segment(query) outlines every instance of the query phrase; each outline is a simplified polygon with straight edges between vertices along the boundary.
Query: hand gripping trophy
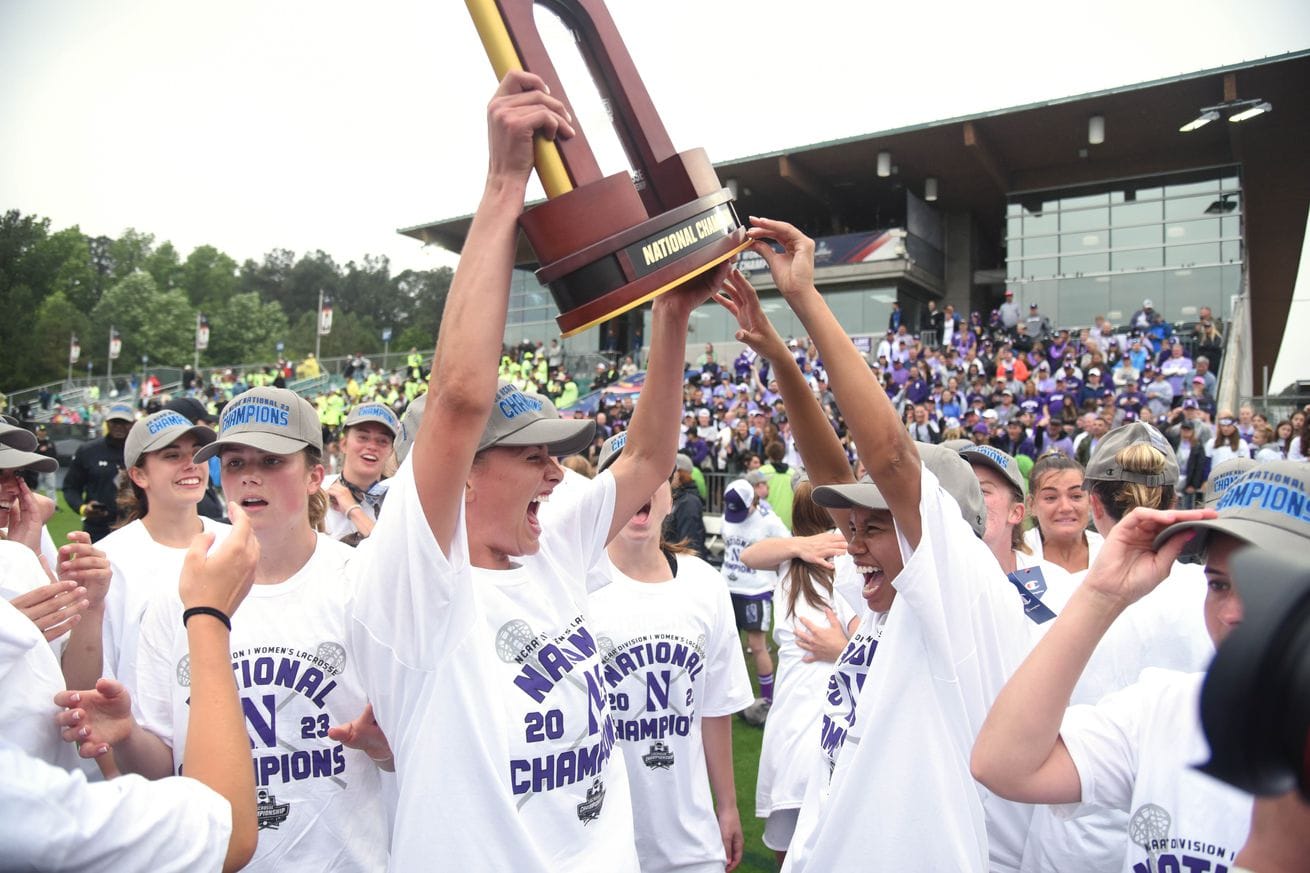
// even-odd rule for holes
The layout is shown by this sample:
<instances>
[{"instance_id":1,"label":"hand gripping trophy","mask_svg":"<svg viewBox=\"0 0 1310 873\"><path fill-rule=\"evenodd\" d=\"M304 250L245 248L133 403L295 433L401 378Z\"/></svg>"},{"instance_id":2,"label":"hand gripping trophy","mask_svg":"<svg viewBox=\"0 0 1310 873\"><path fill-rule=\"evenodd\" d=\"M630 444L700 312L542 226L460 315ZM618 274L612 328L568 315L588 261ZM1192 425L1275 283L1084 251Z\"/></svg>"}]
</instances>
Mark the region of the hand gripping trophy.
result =
<instances>
[{"instance_id":1,"label":"hand gripping trophy","mask_svg":"<svg viewBox=\"0 0 1310 873\"><path fill-rule=\"evenodd\" d=\"M575 123L576 136L558 143L537 138L535 162L548 201L525 210L519 221L540 263L537 278L549 288L561 314L556 321L566 338L625 312L732 257L749 245L729 191L722 187L704 149L676 152L607 10L601 0L548 0L542 3L572 28L595 83L612 109L616 132L635 171L602 176L584 131ZM535 24L532 0L465 0L498 79L517 68L539 75L558 99L571 106Z\"/></svg>"}]
</instances>

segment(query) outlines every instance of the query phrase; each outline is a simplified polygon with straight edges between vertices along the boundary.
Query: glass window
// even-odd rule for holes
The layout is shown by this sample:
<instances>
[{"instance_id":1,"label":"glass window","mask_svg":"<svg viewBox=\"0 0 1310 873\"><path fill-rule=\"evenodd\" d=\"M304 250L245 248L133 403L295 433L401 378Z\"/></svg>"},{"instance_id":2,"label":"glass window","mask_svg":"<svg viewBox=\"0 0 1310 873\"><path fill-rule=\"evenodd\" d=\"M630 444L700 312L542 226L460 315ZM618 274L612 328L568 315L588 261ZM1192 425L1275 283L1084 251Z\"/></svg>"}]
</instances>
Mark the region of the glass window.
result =
<instances>
[{"instance_id":1,"label":"glass window","mask_svg":"<svg viewBox=\"0 0 1310 873\"><path fill-rule=\"evenodd\" d=\"M1022 220L1018 217L1011 217L1007 223L1007 240L1016 240L1022 238Z\"/></svg>"},{"instance_id":2,"label":"glass window","mask_svg":"<svg viewBox=\"0 0 1310 873\"><path fill-rule=\"evenodd\" d=\"M1036 255L1051 255L1057 252L1059 241L1059 236L1025 237L1023 251L1028 258Z\"/></svg>"},{"instance_id":3,"label":"glass window","mask_svg":"<svg viewBox=\"0 0 1310 873\"><path fill-rule=\"evenodd\" d=\"M1196 321L1201 306L1208 306L1219 312L1223 298L1222 285L1222 276L1218 267L1172 270L1164 272L1165 287L1162 312L1167 321Z\"/></svg>"},{"instance_id":4,"label":"glass window","mask_svg":"<svg viewBox=\"0 0 1310 873\"><path fill-rule=\"evenodd\" d=\"M1152 225L1121 228L1116 228L1111 231L1111 244L1116 249L1149 246L1158 247L1163 241L1161 226L1157 223Z\"/></svg>"},{"instance_id":5,"label":"glass window","mask_svg":"<svg viewBox=\"0 0 1310 873\"><path fill-rule=\"evenodd\" d=\"M1103 206L1109 203L1109 193L1101 193L1088 195L1064 197L1060 201L1060 208L1062 211L1074 209L1080 209L1084 207Z\"/></svg>"},{"instance_id":6,"label":"glass window","mask_svg":"<svg viewBox=\"0 0 1310 873\"><path fill-rule=\"evenodd\" d=\"M1240 239L1241 235L1241 220L1239 216L1229 214L1221 218L1220 221L1221 234L1223 238L1230 239Z\"/></svg>"},{"instance_id":7,"label":"glass window","mask_svg":"<svg viewBox=\"0 0 1310 873\"><path fill-rule=\"evenodd\" d=\"M1178 222L1165 225L1165 241L1167 245L1215 240L1220 237L1221 223L1216 219L1206 219L1202 220Z\"/></svg>"},{"instance_id":8,"label":"glass window","mask_svg":"<svg viewBox=\"0 0 1310 873\"><path fill-rule=\"evenodd\" d=\"M1204 243L1195 245L1168 246L1165 250L1165 260L1166 266L1190 266L1219 264L1220 259L1220 243Z\"/></svg>"},{"instance_id":9,"label":"glass window","mask_svg":"<svg viewBox=\"0 0 1310 873\"><path fill-rule=\"evenodd\" d=\"M1024 276L1037 278L1052 277L1058 274L1059 268L1058 258L1040 258L1024 260L1021 270Z\"/></svg>"},{"instance_id":10,"label":"glass window","mask_svg":"<svg viewBox=\"0 0 1310 873\"><path fill-rule=\"evenodd\" d=\"M1109 301L1109 283L1099 281L1095 278L1082 277L1060 279L1058 287L1058 316L1052 321L1062 327L1073 327L1088 326L1094 323L1095 316L1104 313Z\"/></svg>"},{"instance_id":11,"label":"glass window","mask_svg":"<svg viewBox=\"0 0 1310 873\"><path fill-rule=\"evenodd\" d=\"M1204 181L1179 184L1167 184L1165 190L1166 196L1170 198L1206 193L1217 194L1219 190L1219 179L1213 179Z\"/></svg>"},{"instance_id":12,"label":"glass window","mask_svg":"<svg viewBox=\"0 0 1310 873\"><path fill-rule=\"evenodd\" d=\"M1241 242L1233 241L1221 243L1220 254L1221 261L1228 263L1239 261L1241 260Z\"/></svg>"},{"instance_id":13,"label":"glass window","mask_svg":"<svg viewBox=\"0 0 1310 873\"><path fill-rule=\"evenodd\" d=\"M1041 234L1052 234L1057 233L1059 229L1057 213L1046 213L1042 214L1028 214L1023 221L1023 232L1026 237Z\"/></svg>"},{"instance_id":14,"label":"glass window","mask_svg":"<svg viewBox=\"0 0 1310 873\"><path fill-rule=\"evenodd\" d=\"M1109 208L1092 208L1068 212L1062 212L1060 224L1062 231L1070 231L1103 228L1109 225Z\"/></svg>"},{"instance_id":15,"label":"glass window","mask_svg":"<svg viewBox=\"0 0 1310 873\"><path fill-rule=\"evenodd\" d=\"M1162 217L1162 205L1159 200L1153 201L1138 201L1115 206L1110 210L1111 224L1116 227L1153 223L1158 223Z\"/></svg>"},{"instance_id":16,"label":"glass window","mask_svg":"<svg viewBox=\"0 0 1310 873\"><path fill-rule=\"evenodd\" d=\"M1157 247L1155 248L1128 250L1115 250L1111 256L1111 269L1118 271L1157 268L1163 266L1163 250Z\"/></svg>"},{"instance_id":17,"label":"glass window","mask_svg":"<svg viewBox=\"0 0 1310 873\"><path fill-rule=\"evenodd\" d=\"M1097 232L1087 231L1089 232L1063 234L1060 238L1060 252L1066 254L1080 254L1108 248L1108 232L1103 230Z\"/></svg>"},{"instance_id":18,"label":"glass window","mask_svg":"<svg viewBox=\"0 0 1310 873\"><path fill-rule=\"evenodd\" d=\"M1159 271L1145 271L1137 273L1117 274L1111 277L1109 301L1105 317L1117 325L1125 325L1133 313L1139 309L1144 299L1149 299L1158 303L1163 291L1163 274Z\"/></svg>"},{"instance_id":19,"label":"glass window","mask_svg":"<svg viewBox=\"0 0 1310 873\"><path fill-rule=\"evenodd\" d=\"M1206 210L1218 199L1217 194L1198 197L1192 197L1166 200L1164 204L1166 220L1183 220L1203 218L1207 215Z\"/></svg>"},{"instance_id":20,"label":"glass window","mask_svg":"<svg viewBox=\"0 0 1310 873\"><path fill-rule=\"evenodd\" d=\"M1102 252L1098 254L1067 256L1060 257L1060 273L1065 276L1081 273L1103 272L1110 269L1110 254Z\"/></svg>"},{"instance_id":21,"label":"glass window","mask_svg":"<svg viewBox=\"0 0 1310 873\"><path fill-rule=\"evenodd\" d=\"M849 333L861 333L867 330L862 319L862 298L865 292L859 291L844 290L823 295L838 322Z\"/></svg>"}]
</instances>

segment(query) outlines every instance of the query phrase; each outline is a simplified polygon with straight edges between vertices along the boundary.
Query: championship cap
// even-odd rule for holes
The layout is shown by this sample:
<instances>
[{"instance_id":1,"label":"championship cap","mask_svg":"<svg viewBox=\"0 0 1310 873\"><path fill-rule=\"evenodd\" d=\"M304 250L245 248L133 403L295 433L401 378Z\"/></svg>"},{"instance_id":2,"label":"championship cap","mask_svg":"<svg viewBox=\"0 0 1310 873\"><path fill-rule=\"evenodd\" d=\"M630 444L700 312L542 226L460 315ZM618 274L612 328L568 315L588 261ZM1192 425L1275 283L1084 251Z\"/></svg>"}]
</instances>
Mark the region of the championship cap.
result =
<instances>
[{"instance_id":1,"label":"championship cap","mask_svg":"<svg viewBox=\"0 0 1310 873\"><path fill-rule=\"evenodd\" d=\"M549 399L543 396L522 391L508 381L500 379L490 415L476 451L498 446L511 447L546 445L549 453L556 457L575 454L584 450L591 442L595 429L595 421L583 419L562 419Z\"/></svg>"},{"instance_id":2,"label":"championship cap","mask_svg":"<svg viewBox=\"0 0 1310 873\"><path fill-rule=\"evenodd\" d=\"M1227 489L1248 471L1257 466L1259 462L1250 458L1233 458L1214 467L1211 471L1204 487L1203 508L1213 508Z\"/></svg>"},{"instance_id":3,"label":"championship cap","mask_svg":"<svg viewBox=\"0 0 1310 873\"><path fill-rule=\"evenodd\" d=\"M598 460L596 468L597 475L616 461L626 444L628 435L626 431L622 431L604 441Z\"/></svg>"},{"instance_id":4,"label":"championship cap","mask_svg":"<svg viewBox=\"0 0 1310 873\"><path fill-rule=\"evenodd\" d=\"M768 482L765 474L757 469L746 473L744 477L747 482L753 486Z\"/></svg>"},{"instance_id":5,"label":"championship cap","mask_svg":"<svg viewBox=\"0 0 1310 873\"><path fill-rule=\"evenodd\" d=\"M965 448L959 450L960 456L971 465L985 465L1002 474L1009 482L1021 499L1027 496L1027 482L1014 457L992 446L969 443Z\"/></svg>"},{"instance_id":6,"label":"championship cap","mask_svg":"<svg viewBox=\"0 0 1310 873\"><path fill-rule=\"evenodd\" d=\"M0 443L0 470L29 469L41 473L54 473L58 468L58 461L54 458L19 449Z\"/></svg>"},{"instance_id":7,"label":"championship cap","mask_svg":"<svg viewBox=\"0 0 1310 873\"><path fill-rule=\"evenodd\" d=\"M972 469L957 452L939 445L921 444L917 446L922 464L936 476L940 484L955 500L960 507L962 515L977 536L981 537L985 528L986 510L978 480ZM855 507L887 511L889 505L871 478L867 476L858 483L819 486L813 490L812 496L816 503L827 508L848 509Z\"/></svg>"},{"instance_id":8,"label":"championship cap","mask_svg":"<svg viewBox=\"0 0 1310 873\"><path fill-rule=\"evenodd\" d=\"M217 416L209 412L202 402L195 398L182 396L174 398L168 401L163 408L179 413L193 423L203 422L209 424L217 423Z\"/></svg>"},{"instance_id":9,"label":"championship cap","mask_svg":"<svg viewBox=\"0 0 1310 873\"><path fill-rule=\"evenodd\" d=\"M746 519L754 499L754 489L746 479L736 479L725 488L723 499L724 510L723 515L725 522L740 523Z\"/></svg>"},{"instance_id":10,"label":"championship cap","mask_svg":"<svg viewBox=\"0 0 1310 873\"><path fill-rule=\"evenodd\" d=\"M1198 557L1203 554L1210 534L1214 532L1226 534L1274 554L1300 555L1310 541L1310 465L1291 461L1274 461L1259 464L1229 485L1212 508L1218 512L1219 518L1179 523L1171 526L1156 536L1155 545L1157 549L1172 536L1185 530L1195 530L1199 535L1189 546L1188 553Z\"/></svg>"},{"instance_id":11,"label":"championship cap","mask_svg":"<svg viewBox=\"0 0 1310 873\"><path fill-rule=\"evenodd\" d=\"M1133 482L1151 486L1175 485L1179 477L1178 461L1172 447L1158 430L1148 423L1138 421L1112 430L1100 440L1088 462L1084 478L1090 481L1108 481ZM1116 460L1116 456L1125 448L1143 444L1151 445L1162 453L1165 460L1163 472L1155 475L1124 470Z\"/></svg>"},{"instance_id":12,"label":"championship cap","mask_svg":"<svg viewBox=\"0 0 1310 873\"><path fill-rule=\"evenodd\" d=\"M355 406L350 412L344 422L344 428L348 428L354 425L370 422L378 423L386 428L391 432L393 439L399 435L400 429L400 421L392 410L386 404L375 402L369 402Z\"/></svg>"},{"instance_id":13,"label":"championship cap","mask_svg":"<svg viewBox=\"0 0 1310 873\"><path fill-rule=\"evenodd\" d=\"M36 436L31 432L19 426L12 425L6 422L0 421L0 445L27 452L34 451L38 442Z\"/></svg>"},{"instance_id":14,"label":"championship cap","mask_svg":"<svg viewBox=\"0 0 1310 873\"><path fill-rule=\"evenodd\" d=\"M166 409L138 421L133 425L127 436L124 449L125 466L132 467L137 465L142 455L165 448L186 434L193 435L200 446L206 446L216 440L216 434L210 427L199 424L193 425L191 421L177 411Z\"/></svg>"},{"instance_id":15,"label":"championship cap","mask_svg":"<svg viewBox=\"0 0 1310 873\"><path fill-rule=\"evenodd\" d=\"M946 448L953 451L959 451L964 448L975 445L972 441L967 439L950 439L942 442L941 445Z\"/></svg>"},{"instance_id":16,"label":"championship cap","mask_svg":"<svg viewBox=\"0 0 1310 873\"><path fill-rule=\"evenodd\" d=\"M135 411L131 405L123 403L115 403L109 407L104 417L105 422L119 420L131 423L136 420Z\"/></svg>"},{"instance_id":17,"label":"championship cap","mask_svg":"<svg viewBox=\"0 0 1310 873\"><path fill-rule=\"evenodd\" d=\"M322 451L322 432L317 412L308 401L288 389L266 386L248 389L226 405L220 418L218 438L198 451L194 459L197 464L216 456L224 446L246 446L274 454L291 455L309 446Z\"/></svg>"},{"instance_id":18,"label":"championship cap","mask_svg":"<svg viewBox=\"0 0 1310 873\"><path fill-rule=\"evenodd\" d=\"M425 409L428 394L424 392L410 402L400 420L398 433L393 446L398 464L403 462L412 447L415 438L419 429Z\"/></svg>"}]
</instances>

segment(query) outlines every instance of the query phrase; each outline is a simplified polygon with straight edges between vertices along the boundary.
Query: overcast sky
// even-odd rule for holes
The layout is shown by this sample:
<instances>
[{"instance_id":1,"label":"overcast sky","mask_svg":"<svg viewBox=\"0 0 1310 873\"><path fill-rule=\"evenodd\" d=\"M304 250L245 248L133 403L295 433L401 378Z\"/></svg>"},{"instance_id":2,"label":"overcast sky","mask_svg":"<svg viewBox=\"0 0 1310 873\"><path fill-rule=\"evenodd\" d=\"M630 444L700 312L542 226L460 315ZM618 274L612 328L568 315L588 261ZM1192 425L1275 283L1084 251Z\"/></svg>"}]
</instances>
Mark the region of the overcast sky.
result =
<instances>
[{"instance_id":1,"label":"overcast sky","mask_svg":"<svg viewBox=\"0 0 1310 873\"><path fill-rule=\"evenodd\" d=\"M452 257L396 234L396 229L473 211L486 161L484 107L496 83L463 4L455 0L383 0L373 3L144 0L0 0L0 207L48 216L56 229L77 223L87 234L115 236L129 226L173 241L184 256L197 245L213 244L241 261L275 248L326 250L342 264L367 253L388 255L396 270L450 263ZM1302 0L1034 2L776 2L726 3L713 0L611 0L609 7L678 149L703 146L717 160L1130 84L1310 48L1310 4Z\"/></svg>"}]
</instances>

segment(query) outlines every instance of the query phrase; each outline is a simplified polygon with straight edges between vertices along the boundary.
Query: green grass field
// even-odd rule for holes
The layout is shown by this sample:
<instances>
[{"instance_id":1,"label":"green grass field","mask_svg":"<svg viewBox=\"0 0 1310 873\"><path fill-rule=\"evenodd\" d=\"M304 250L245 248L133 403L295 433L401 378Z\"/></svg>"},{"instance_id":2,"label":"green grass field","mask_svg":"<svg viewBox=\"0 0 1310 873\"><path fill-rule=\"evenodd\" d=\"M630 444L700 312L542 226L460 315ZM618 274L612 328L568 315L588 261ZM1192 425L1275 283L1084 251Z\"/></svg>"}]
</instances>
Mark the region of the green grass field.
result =
<instances>
[{"instance_id":1,"label":"green grass field","mask_svg":"<svg viewBox=\"0 0 1310 873\"><path fill-rule=\"evenodd\" d=\"M778 869L773 852L762 843L763 821L755 817L755 791L763 728L752 727L736 717L733 724L734 763L737 803L744 834L744 849L742 862L738 869L744 873L772 873ZM57 498L59 508L47 525L56 545L64 544L68 532L80 529L80 516L69 510L61 493ZM747 657L746 662L753 686L755 681L753 660ZM745 652L745 639L742 635L742 647Z\"/></svg>"}]
</instances>

